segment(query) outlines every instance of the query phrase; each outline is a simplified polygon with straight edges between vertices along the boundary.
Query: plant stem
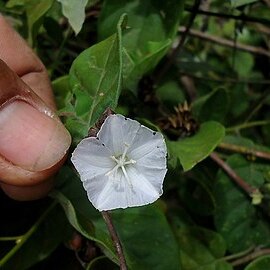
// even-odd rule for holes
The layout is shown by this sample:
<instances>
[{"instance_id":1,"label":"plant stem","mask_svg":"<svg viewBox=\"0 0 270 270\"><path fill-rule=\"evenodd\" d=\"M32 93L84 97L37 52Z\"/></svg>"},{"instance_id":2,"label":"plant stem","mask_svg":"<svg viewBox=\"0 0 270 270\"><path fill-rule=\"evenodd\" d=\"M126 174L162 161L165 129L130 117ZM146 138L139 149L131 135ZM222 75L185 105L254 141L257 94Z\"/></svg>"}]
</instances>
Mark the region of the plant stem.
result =
<instances>
[{"instance_id":1,"label":"plant stem","mask_svg":"<svg viewBox=\"0 0 270 270\"><path fill-rule=\"evenodd\" d=\"M226 128L227 133L228 132L237 131L241 129L244 129L256 126L261 126L270 124L270 121L268 120L263 120L259 121L256 121L245 123L235 126L228 128Z\"/></svg>"},{"instance_id":2,"label":"plant stem","mask_svg":"<svg viewBox=\"0 0 270 270\"><path fill-rule=\"evenodd\" d=\"M16 241L21 239L22 237L23 239L23 235L19 235L21 236L12 236L4 237L0 237L0 241Z\"/></svg>"},{"instance_id":3,"label":"plant stem","mask_svg":"<svg viewBox=\"0 0 270 270\"><path fill-rule=\"evenodd\" d=\"M254 246L252 246L247 249L238 253L229 255L222 258L220 259L227 261L228 261L232 260L237 259L251 253L255 249Z\"/></svg>"},{"instance_id":4,"label":"plant stem","mask_svg":"<svg viewBox=\"0 0 270 270\"><path fill-rule=\"evenodd\" d=\"M32 227L23 235L18 243L0 260L0 268L9 260L10 260L12 256L16 253L31 236L38 228L47 216L53 209L56 205L57 204L55 200L49 207L48 207Z\"/></svg>"},{"instance_id":5,"label":"plant stem","mask_svg":"<svg viewBox=\"0 0 270 270\"><path fill-rule=\"evenodd\" d=\"M95 263L103 259L106 259L107 257L103 255L104 256L101 256L97 257L92 260L91 261L91 262L87 265L86 270L94 269L92 268L95 264Z\"/></svg>"},{"instance_id":6,"label":"plant stem","mask_svg":"<svg viewBox=\"0 0 270 270\"><path fill-rule=\"evenodd\" d=\"M263 0L263 3L264 1L266 5L270 8L270 0Z\"/></svg>"},{"instance_id":7,"label":"plant stem","mask_svg":"<svg viewBox=\"0 0 270 270\"><path fill-rule=\"evenodd\" d=\"M263 255L267 255L270 254L270 250L269 248L267 249L263 249L254 251L254 252L243 257L232 262L231 263L232 266L236 266L241 265L253 260L254 259Z\"/></svg>"},{"instance_id":8,"label":"plant stem","mask_svg":"<svg viewBox=\"0 0 270 270\"><path fill-rule=\"evenodd\" d=\"M270 152L261 151L248 148L248 147L238 145L227 143L221 143L217 146L220 148L234 152L235 152L247 155L252 155L263 159L270 160Z\"/></svg>"},{"instance_id":9,"label":"plant stem","mask_svg":"<svg viewBox=\"0 0 270 270\"><path fill-rule=\"evenodd\" d=\"M168 61L166 62L164 66L158 73L155 77L156 77L155 84L158 84L169 69L171 67L177 56L180 52L188 35L189 30L193 24L194 21L197 14L197 12L200 6L201 2L200 0L194 0L194 4L191 10L190 11L192 12L187 25L184 32L183 33L176 48L173 51L169 57Z\"/></svg>"},{"instance_id":10,"label":"plant stem","mask_svg":"<svg viewBox=\"0 0 270 270\"><path fill-rule=\"evenodd\" d=\"M186 75L193 78L198 80L209 81L220 83L240 84L253 84L264 85L268 85L270 84L270 80L255 80L236 78L231 78L227 77L227 78L223 76L223 78L219 77L216 73L215 75L216 75L215 79L214 77L204 76L198 76L195 74L194 74L187 72L180 72L180 75Z\"/></svg>"},{"instance_id":11,"label":"plant stem","mask_svg":"<svg viewBox=\"0 0 270 270\"><path fill-rule=\"evenodd\" d=\"M256 54L265 56L270 57L270 52L267 50L261 47L257 47L237 42L227 39L206 33L193 29L189 29L186 27L180 27L178 32L188 35L206 40L206 41L210 41L219 45L234 48Z\"/></svg>"},{"instance_id":12,"label":"plant stem","mask_svg":"<svg viewBox=\"0 0 270 270\"><path fill-rule=\"evenodd\" d=\"M68 27L64 38L63 39L58 49L57 55L54 57L54 61L51 67L50 76L53 77L55 71L61 59L61 56L64 49L64 47L71 33L71 29L72 28Z\"/></svg>"},{"instance_id":13,"label":"plant stem","mask_svg":"<svg viewBox=\"0 0 270 270\"><path fill-rule=\"evenodd\" d=\"M198 12L199 15L211 16L214 17L230 19L239 20L239 21L248 22L258 23L266 25L270 25L270 20L268 19L255 17L244 15L246 14L234 15L230 14L213 12L199 9ZM185 11L190 12L192 12L192 7L188 6L185 6ZM262 0L265 2L270 2L269 0Z\"/></svg>"},{"instance_id":14,"label":"plant stem","mask_svg":"<svg viewBox=\"0 0 270 270\"><path fill-rule=\"evenodd\" d=\"M252 195L258 192L258 189L250 185L241 178L230 166L219 157L217 153L213 152L210 155L211 158L224 170L233 181L249 195L252 197Z\"/></svg>"},{"instance_id":15,"label":"plant stem","mask_svg":"<svg viewBox=\"0 0 270 270\"><path fill-rule=\"evenodd\" d=\"M112 220L111 216L109 212L110 211L102 211L101 213L104 220L107 226L109 232L111 236L113 242L119 259L120 269L121 270L127 270L127 266L121 243L114 226Z\"/></svg>"}]
</instances>

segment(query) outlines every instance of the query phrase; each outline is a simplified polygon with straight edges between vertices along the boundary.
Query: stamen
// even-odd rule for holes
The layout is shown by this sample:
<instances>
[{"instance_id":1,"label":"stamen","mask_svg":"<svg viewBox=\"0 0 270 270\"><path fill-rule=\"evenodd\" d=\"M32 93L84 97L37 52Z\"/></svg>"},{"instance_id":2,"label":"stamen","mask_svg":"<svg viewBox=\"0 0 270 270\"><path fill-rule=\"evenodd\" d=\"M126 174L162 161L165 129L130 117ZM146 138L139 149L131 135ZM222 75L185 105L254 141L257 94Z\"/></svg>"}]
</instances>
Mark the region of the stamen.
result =
<instances>
[{"instance_id":1,"label":"stamen","mask_svg":"<svg viewBox=\"0 0 270 270\"><path fill-rule=\"evenodd\" d=\"M133 186L129 177L124 166L121 166L121 168L126 179L131 189L133 190Z\"/></svg>"},{"instance_id":2,"label":"stamen","mask_svg":"<svg viewBox=\"0 0 270 270\"><path fill-rule=\"evenodd\" d=\"M120 166L118 163L115 167L105 174L107 176L108 176L114 173Z\"/></svg>"},{"instance_id":3,"label":"stamen","mask_svg":"<svg viewBox=\"0 0 270 270\"><path fill-rule=\"evenodd\" d=\"M135 164L137 162L135 160L131 159L130 160L125 162L124 165L129 164Z\"/></svg>"},{"instance_id":4,"label":"stamen","mask_svg":"<svg viewBox=\"0 0 270 270\"><path fill-rule=\"evenodd\" d=\"M114 156L109 157L116 162L116 164L113 169L106 173L106 176L108 176L114 173L115 173L120 167L122 171L126 180L127 180L128 184L133 191L133 187L130 179L125 168L125 165L131 164L135 164L136 162L136 161L132 159L128 160L126 157L127 152L130 144L124 143L124 150L122 155L118 157L118 158Z\"/></svg>"},{"instance_id":5,"label":"stamen","mask_svg":"<svg viewBox=\"0 0 270 270\"><path fill-rule=\"evenodd\" d=\"M126 143L124 143L124 148L125 146L124 151L121 158L123 159L121 160L124 160L128 149L130 145Z\"/></svg>"},{"instance_id":6,"label":"stamen","mask_svg":"<svg viewBox=\"0 0 270 270\"><path fill-rule=\"evenodd\" d=\"M109 157L111 158L118 164L119 164L119 160L114 156Z\"/></svg>"}]
</instances>

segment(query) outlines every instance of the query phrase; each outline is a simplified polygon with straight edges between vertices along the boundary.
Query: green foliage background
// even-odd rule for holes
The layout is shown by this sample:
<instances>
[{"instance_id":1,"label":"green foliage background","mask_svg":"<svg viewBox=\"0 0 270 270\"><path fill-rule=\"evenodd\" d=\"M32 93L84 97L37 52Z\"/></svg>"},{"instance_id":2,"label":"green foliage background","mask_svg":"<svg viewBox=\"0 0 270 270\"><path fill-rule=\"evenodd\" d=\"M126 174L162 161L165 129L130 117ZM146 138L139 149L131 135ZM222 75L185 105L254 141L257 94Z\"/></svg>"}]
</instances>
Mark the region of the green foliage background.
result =
<instances>
[{"instance_id":1,"label":"green foliage background","mask_svg":"<svg viewBox=\"0 0 270 270\"><path fill-rule=\"evenodd\" d=\"M165 135L168 149L168 171L164 184L164 193L160 200L148 206L112 211L112 218L123 246L129 270L175 270L228 270L232 269L259 270L270 269L270 225L269 221L270 175L270 111L270 4L268 0L195 1L185 0L158 1L154 0L56 0L37 1L33 0L0 0L0 11L13 25L35 50L46 66L51 78L60 116L73 137L73 147L83 138L105 110L109 107L150 127L161 131ZM0 228L0 269L118 269L118 259L104 221L88 200L77 175L68 161L55 177L56 185L48 198L35 202L17 203L0 194L1 223ZM259 191L257 200L227 174L210 154L214 151L246 184ZM183 111L183 105L186 100L190 106ZM12 212L15 217L9 218L7 214Z\"/></svg>"}]
</instances>

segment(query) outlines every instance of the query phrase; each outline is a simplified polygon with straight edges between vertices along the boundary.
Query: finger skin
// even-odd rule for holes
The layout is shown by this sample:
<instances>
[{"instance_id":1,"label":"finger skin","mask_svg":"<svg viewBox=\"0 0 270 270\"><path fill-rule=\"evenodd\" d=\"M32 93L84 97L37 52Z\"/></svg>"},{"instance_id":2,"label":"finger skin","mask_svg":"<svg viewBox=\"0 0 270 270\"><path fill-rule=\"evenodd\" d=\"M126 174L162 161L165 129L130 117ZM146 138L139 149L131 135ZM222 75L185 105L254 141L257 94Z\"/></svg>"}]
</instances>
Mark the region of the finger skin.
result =
<instances>
[{"instance_id":1,"label":"finger skin","mask_svg":"<svg viewBox=\"0 0 270 270\"><path fill-rule=\"evenodd\" d=\"M51 88L50 81L46 69L42 63L32 50L21 37L7 22L4 17L0 15L0 58L14 71L21 77L24 82L30 86L40 98L44 101L46 105L52 108L56 108L53 95Z\"/></svg>"},{"instance_id":2,"label":"finger skin","mask_svg":"<svg viewBox=\"0 0 270 270\"><path fill-rule=\"evenodd\" d=\"M15 75L13 79L9 78L6 81L2 79L7 85L0 85L0 106L14 98L18 97L25 100L40 110L47 108L55 111L55 104L49 79L45 68L39 59L33 52L26 43L19 35L7 22L0 14L0 57L29 87L31 91L27 87L20 83L15 84L18 80ZM50 168L43 171L33 172L23 169L9 162L0 156L0 185L6 194L15 199L24 200L36 199L45 196L52 187L52 175L56 173L64 162L66 155L63 158ZM0 63L0 76L4 76L3 70ZM9 89L8 92L3 93L4 89ZM10 84L14 84L14 87L10 87Z\"/></svg>"},{"instance_id":3,"label":"finger skin","mask_svg":"<svg viewBox=\"0 0 270 270\"><path fill-rule=\"evenodd\" d=\"M36 200L45 197L53 187L54 183L53 178L51 178L46 181L41 182L40 184L29 186L22 186L24 187L18 186L9 185L2 183L1 182L1 187L4 192L11 198L16 200L23 201Z\"/></svg>"}]
</instances>

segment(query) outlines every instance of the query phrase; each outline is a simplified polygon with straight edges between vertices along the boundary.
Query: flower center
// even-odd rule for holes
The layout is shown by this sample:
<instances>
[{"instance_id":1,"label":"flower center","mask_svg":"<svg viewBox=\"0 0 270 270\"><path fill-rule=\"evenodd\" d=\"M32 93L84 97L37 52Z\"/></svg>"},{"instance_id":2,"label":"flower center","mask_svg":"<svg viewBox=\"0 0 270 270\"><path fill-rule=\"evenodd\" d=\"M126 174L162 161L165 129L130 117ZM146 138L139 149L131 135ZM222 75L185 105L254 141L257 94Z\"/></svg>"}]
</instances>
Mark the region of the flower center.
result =
<instances>
[{"instance_id":1,"label":"flower center","mask_svg":"<svg viewBox=\"0 0 270 270\"><path fill-rule=\"evenodd\" d=\"M130 179L126 171L125 166L129 164L135 164L136 162L135 160L131 159L130 159L126 156L129 145L126 143L124 143L124 150L123 154L117 157L113 156L110 157L116 162L116 164L113 169L106 173L106 175L110 175L114 173L120 168L122 171L124 176L131 188L132 188L132 184Z\"/></svg>"}]
</instances>

